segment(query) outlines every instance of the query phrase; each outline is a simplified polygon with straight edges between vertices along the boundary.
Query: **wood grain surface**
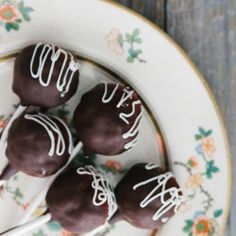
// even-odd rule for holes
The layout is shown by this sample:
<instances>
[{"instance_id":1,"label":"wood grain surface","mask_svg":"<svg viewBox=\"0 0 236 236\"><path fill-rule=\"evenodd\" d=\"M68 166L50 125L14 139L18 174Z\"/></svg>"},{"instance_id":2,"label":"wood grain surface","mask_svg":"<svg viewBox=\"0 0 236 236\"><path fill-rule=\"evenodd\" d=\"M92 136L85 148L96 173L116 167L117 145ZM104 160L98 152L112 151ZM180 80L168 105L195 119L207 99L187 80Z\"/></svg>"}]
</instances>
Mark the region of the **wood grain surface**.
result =
<instances>
[{"instance_id":1,"label":"wood grain surface","mask_svg":"<svg viewBox=\"0 0 236 236\"><path fill-rule=\"evenodd\" d=\"M233 162L233 170L236 169L236 113L236 0L117 0L115 1L132 9L146 17L158 25L180 44L180 45L188 54L201 71L211 88L219 104L228 133L229 140ZM236 176L234 176L233 181L232 201L230 214L224 236L236 236L236 187Z\"/></svg>"}]
</instances>

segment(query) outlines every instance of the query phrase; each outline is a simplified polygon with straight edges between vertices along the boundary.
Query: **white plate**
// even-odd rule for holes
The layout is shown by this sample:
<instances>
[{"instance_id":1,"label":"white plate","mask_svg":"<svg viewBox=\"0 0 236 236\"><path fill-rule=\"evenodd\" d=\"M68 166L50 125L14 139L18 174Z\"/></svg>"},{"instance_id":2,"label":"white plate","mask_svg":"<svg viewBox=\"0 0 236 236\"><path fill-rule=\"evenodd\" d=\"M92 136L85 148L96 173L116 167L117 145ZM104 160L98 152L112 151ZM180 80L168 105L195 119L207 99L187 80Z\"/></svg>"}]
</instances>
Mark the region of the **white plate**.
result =
<instances>
[{"instance_id":1,"label":"white plate","mask_svg":"<svg viewBox=\"0 0 236 236\"><path fill-rule=\"evenodd\" d=\"M18 51L28 44L40 41L56 43L93 61L95 66L84 66L81 85L78 95L102 79L110 79L113 75L106 70L113 71L137 90L152 112L151 116L157 120L164 138L168 153L168 165L177 177L180 184L188 201L178 214L162 228L158 235L163 236L198 236L221 235L226 222L230 200L231 178L230 159L227 141L221 117L215 101L204 80L198 71L180 48L173 43L163 32L144 19L129 12L118 6L105 1L79 0L36 1L31 0L19 1L0 1L0 53L1 57L0 72L1 85L0 90L0 113L6 117L12 110L12 105L18 100L10 91L12 72L12 53ZM31 192L38 191L42 185L42 180L34 179L20 174L17 180L12 179L10 189L0 201L1 214L0 225L1 231L15 224L19 219L13 217L12 208L17 218L21 216L27 206L28 201L32 200ZM147 114L143 127L141 137L139 145L122 159L122 164L125 168L141 160L153 160L163 165L162 150L158 147L154 126ZM119 235L124 232L128 235L155 235L155 233L136 229L122 222L109 229L101 235ZM50 224L28 235L68 235L56 224ZM119 168L119 163L111 163L107 166ZM86 78L90 78L87 85L85 81ZM0 121L1 126L5 121ZM15 196L17 201L12 200Z\"/></svg>"}]
</instances>

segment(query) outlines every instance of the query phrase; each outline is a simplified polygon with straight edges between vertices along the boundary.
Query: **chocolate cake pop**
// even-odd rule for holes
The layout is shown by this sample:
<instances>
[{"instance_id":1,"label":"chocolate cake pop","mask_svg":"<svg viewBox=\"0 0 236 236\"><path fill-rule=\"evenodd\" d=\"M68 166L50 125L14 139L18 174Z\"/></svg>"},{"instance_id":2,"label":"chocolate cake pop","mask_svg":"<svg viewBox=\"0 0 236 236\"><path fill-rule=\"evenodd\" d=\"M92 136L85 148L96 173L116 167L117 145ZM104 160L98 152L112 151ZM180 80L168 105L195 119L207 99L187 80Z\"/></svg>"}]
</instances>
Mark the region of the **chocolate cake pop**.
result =
<instances>
[{"instance_id":1,"label":"chocolate cake pop","mask_svg":"<svg viewBox=\"0 0 236 236\"><path fill-rule=\"evenodd\" d=\"M71 170L61 175L56 179L47 193L46 200L48 208L53 220L58 220L63 227L71 232L82 234L93 230L100 226L105 224L114 213L117 208L115 196L110 187L106 177L92 166L87 166L85 167L81 167L76 170Z\"/></svg>"},{"instance_id":2,"label":"chocolate cake pop","mask_svg":"<svg viewBox=\"0 0 236 236\"><path fill-rule=\"evenodd\" d=\"M182 193L172 173L169 172L153 164L142 163L134 165L118 184L115 190L115 193L119 210L111 221L114 222L118 219L122 218L138 228L151 229L155 229L159 228L171 218L178 210L184 200Z\"/></svg>"},{"instance_id":3,"label":"chocolate cake pop","mask_svg":"<svg viewBox=\"0 0 236 236\"><path fill-rule=\"evenodd\" d=\"M8 159L11 167L10 170L14 169L17 171L21 171L31 176L44 177L52 175L65 165L73 149L72 136L67 126L63 121L56 117L42 114L23 114L15 120L10 128L8 138L6 153ZM9 173L9 166L7 166L0 179L11 177L7 175L7 170Z\"/></svg>"},{"instance_id":4,"label":"chocolate cake pop","mask_svg":"<svg viewBox=\"0 0 236 236\"><path fill-rule=\"evenodd\" d=\"M110 186L106 176L92 166L84 166L77 169L67 169L67 171L58 176L54 181L48 191L46 197L46 201L48 208L47 212L43 215L35 220L3 232L4 235L9 236L17 236L24 235L30 231L52 220L56 220L66 229L71 232L81 234L93 231L93 233L106 225L109 220L117 210L117 206L115 196Z\"/></svg>"},{"instance_id":5,"label":"chocolate cake pop","mask_svg":"<svg viewBox=\"0 0 236 236\"><path fill-rule=\"evenodd\" d=\"M54 107L63 104L73 96L77 89L79 74L79 69L73 55L58 47L52 44L46 44L38 43L38 44L29 46L22 50L22 51L17 57L15 63L14 70L13 91L20 97L20 103L24 106L28 106L32 105L47 108Z\"/></svg>"},{"instance_id":6,"label":"chocolate cake pop","mask_svg":"<svg viewBox=\"0 0 236 236\"><path fill-rule=\"evenodd\" d=\"M20 105L4 129L0 141L0 149L3 150L3 145L7 139L8 131L12 123L17 117L23 113L27 106L39 106L43 108L51 108L65 103L74 95L77 89L79 76L79 69L73 55L58 47L52 44L46 44L38 43L38 44L27 47L17 56L14 67L13 91L20 97Z\"/></svg>"},{"instance_id":7,"label":"chocolate cake pop","mask_svg":"<svg viewBox=\"0 0 236 236\"><path fill-rule=\"evenodd\" d=\"M136 92L127 87L117 84L113 84L101 83L88 92L83 95L81 101L75 111L74 116L74 122L79 138L83 144L85 154L94 154L94 153L106 155L117 155L132 148L137 143L140 123L143 114L143 110L141 102Z\"/></svg>"}]
</instances>

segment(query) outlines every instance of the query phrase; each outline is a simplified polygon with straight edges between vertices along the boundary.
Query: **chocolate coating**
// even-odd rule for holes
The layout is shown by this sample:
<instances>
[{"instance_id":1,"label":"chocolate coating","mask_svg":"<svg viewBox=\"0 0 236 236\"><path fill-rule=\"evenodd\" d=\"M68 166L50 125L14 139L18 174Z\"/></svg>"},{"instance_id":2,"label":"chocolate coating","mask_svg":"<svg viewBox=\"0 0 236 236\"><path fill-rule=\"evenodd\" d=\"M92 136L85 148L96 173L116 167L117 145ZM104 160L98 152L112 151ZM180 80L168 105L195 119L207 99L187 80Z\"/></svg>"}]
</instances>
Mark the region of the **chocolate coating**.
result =
<instances>
[{"instance_id":1,"label":"chocolate coating","mask_svg":"<svg viewBox=\"0 0 236 236\"><path fill-rule=\"evenodd\" d=\"M117 105L123 96L125 87L119 84L119 86L110 102L106 103L102 102L105 88L101 83L83 95L81 101L75 111L74 116L74 122L77 132L79 138L82 142L84 146L84 150L85 154L94 154L94 153L106 155L117 155L125 151L124 146L136 138L138 133L133 137L125 139L121 136L132 127L137 117L141 113L142 105L140 104L136 105L134 114L129 119L129 124L126 123L119 117L121 113L129 114L132 110L132 103L139 100L138 96L135 92L123 103L121 107L117 108ZM117 84L107 84L107 94L110 95ZM138 127L139 122L137 124Z\"/></svg>"},{"instance_id":2,"label":"chocolate coating","mask_svg":"<svg viewBox=\"0 0 236 236\"><path fill-rule=\"evenodd\" d=\"M52 75L52 80L48 86L43 86L39 83L39 79L32 77L30 70L30 65L34 50L37 45L31 45L22 50L22 52L17 56L14 67L13 91L18 95L20 99L20 103L24 106L28 106L32 105L47 108L54 107L64 103L72 97L75 93L77 89L79 76L79 71L77 70L74 75L71 83L68 92L62 97L56 86L59 75L65 56L62 53L56 62ZM42 74L42 76L44 79L48 77L50 69L52 63L50 58L52 51L47 58ZM34 71L37 71L39 64L40 53L42 52L43 45L41 45L37 53L36 52L35 62L33 66ZM67 67L71 59L67 59L66 63L66 67Z\"/></svg>"},{"instance_id":3,"label":"chocolate coating","mask_svg":"<svg viewBox=\"0 0 236 236\"><path fill-rule=\"evenodd\" d=\"M91 231L100 226L104 224L107 218L108 212L107 202L100 206L94 206L93 201L94 190L91 186L93 179L92 175L79 175L76 170L77 169L73 169L59 176L54 182L48 191L46 198L47 205L52 216L53 220L59 221L62 226L66 229L71 232L82 234Z\"/></svg>"},{"instance_id":4,"label":"chocolate coating","mask_svg":"<svg viewBox=\"0 0 236 236\"><path fill-rule=\"evenodd\" d=\"M115 190L116 197L119 210L111 221L112 222L119 220L122 218L127 221L131 224L138 228L151 229L158 229L164 224L161 219L164 218L171 218L175 213L174 208L169 209L161 218L157 220L153 220L154 213L163 206L159 197L150 202L146 207L142 208L140 204L157 185L158 184L157 180L151 182L140 187L135 190L132 188L136 185L141 182L146 181L154 177L167 173L168 172L159 167L149 170L148 171L145 167L147 163L140 163L133 166L118 184ZM165 189L169 189L173 187L180 188L176 181L174 177L171 177L168 181ZM161 187L154 192L155 194L159 193L164 190ZM170 198L170 195L168 192L164 197L165 201ZM182 193L179 194L182 196Z\"/></svg>"},{"instance_id":5,"label":"chocolate coating","mask_svg":"<svg viewBox=\"0 0 236 236\"><path fill-rule=\"evenodd\" d=\"M15 120L12 125L9 131L7 144L6 155L9 161L11 166L17 171L21 171L29 175L39 177L44 177L52 175L65 165L69 157L68 149L69 145L69 137L67 132L65 128L59 121L54 118L50 118L58 125L62 133L63 137L65 141L65 151L60 157L55 153L51 156L48 155L51 144L50 139L46 130L39 124L34 121L25 119L24 116L26 114L23 114Z\"/></svg>"}]
</instances>

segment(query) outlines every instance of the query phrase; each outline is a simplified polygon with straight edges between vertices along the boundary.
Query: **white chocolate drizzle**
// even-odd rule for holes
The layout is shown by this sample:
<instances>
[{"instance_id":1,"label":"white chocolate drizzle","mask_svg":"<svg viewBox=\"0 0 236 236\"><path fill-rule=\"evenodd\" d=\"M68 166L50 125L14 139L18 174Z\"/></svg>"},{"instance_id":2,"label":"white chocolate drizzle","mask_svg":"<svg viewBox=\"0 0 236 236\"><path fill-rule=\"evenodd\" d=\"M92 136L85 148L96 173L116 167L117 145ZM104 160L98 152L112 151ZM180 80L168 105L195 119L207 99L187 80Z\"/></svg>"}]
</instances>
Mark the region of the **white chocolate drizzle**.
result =
<instances>
[{"instance_id":1,"label":"white chocolate drizzle","mask_svg":"<svg viewBox=\"0 0 236 236\"><path fill-rule=\"evenodd\" d=\"M134 139L124 145L124 149L127 150L135 146L138 140L138 137L136 137L138 133L141 124L140 122L142 118L143 114L143 110L142 105L140 100L137 100L132 102L132 109L130 113L124 113L124 112L119 114L119 118L125 122L128 126L130 124L129 119L130 118L135 115L137 105L141 105L141 110L133 124L127 132L122 135L122 138L126 139L130 138L135 137ZM104 93L102 98L102 102L104 103L108 103L111 101L115 94L119 86L117 83L110 95L108 97L108 84L104 82ZM123 93L121 98L116 106L118 109L123 105L124 105L126 101L132 97L134 92L133 90L129 90L129 88L123 88Z\"/></svg>"},{"instance_id":2,"label":"white chocolate drizzle","mask_svg":"<svg viewBox=\"0 0 236 236\"><path fill-rule=\"evenodd\" d=\"M128 118L132 117L135 113L136 109L135 106L141 104L141 100L140 102L139 100L132 103L132 111L129 113L128 114L124 113L120 113L119 117L127 124L129 124L129 122L127 118Z\"/></svg>"},{"instance_id":3,"label":"white chocolate drizzle","mask_svg":"<svg viewBox=\"0 0 236 236\"><path fill-rule=\"evenodd\" d=\"M139 115L137 116L135 121L131 128L125 133L121 136L125 139L132 138L130 137L135 137L134 139L127 143L126 143L124 147L126 150L131 148L136 145L137 141L138 141L138 137L137 137L141 123L140 121L141 121L143 114L143 109L141 106L141 110Z\"/></svg>"},{"instance_id":4,"label":"white chocolate drizzle","mask_svg":"<svg viewBox=\"0 0 236 236\"><path fill-rule=\"evenodd\" d=\"M155 188L146 196L140 204L140 207L143 208L147 207L151 202L159 198L161 202L162 205L155 213L152 218L154 221L160 220L163 222L161 223L166 223L169 219L168 217L164 217L169 210L173 209L175 213L177 213L179 208L184 201L184 197L181 195L181 191L180 189L175 187L167 188L166 185L169 180L173 177L173 173L168 172L167 173L159 175L160 176L153 177L145 181L139 183L132 187L134 191L141 187L153 182L157 182L157 184ZM148 170L152 170L150 169L156 168L156 166L152 164L148 164L144 167Z\"/></svg>"},{"instance_id":5,"label":"white chocolate drizzle","mask_svg":"<svg viewBox=\"0 0 236 236\"><path fill-rule=\"evenodd\" d=\"M111 101L115 94L117 89L118 89L119 85L120 84L116 84L116 85L112 92L111 92L110 96L107 95L108 89L107 83L103 83L105 84L105 88L104 93L102 98L102 102L105 103L109 103Z\"/></svg>"},{"instance_id":6,"label":"white chocolate drizzle","mask_svg":"<svg viewBox=\"0 0 236 236\"><path fill-rule=\"evenodd\" d=\"M52 116L47 116L43 114L39 113L41 114L25 114L24 118L28 120L31 120L41 125L47 132L51 142L51 145L48 154L50 156L56 155L60 156L64 154L66 150L66 144L61 130L58 126L56 122L51 119L53 118L57 120L57 121L61 123L66 130L66 131L68 135L69 142L68 153L71 154L73 149L73 142L71 133L69 129L65 123L60 119L56 117Z\"/></svg>"},{"instance_id":7,"label":"white chocolate drizzle","mask_svg":"<svg viewBox=\"0 0 236 236\"><path fill-rule=\"evenodd\" d=\"M93 204L96 206L100 206L106 203L107 201L108 209L108 216L107 221L113 216L116 211L118 207L116 201L115 195L113 191L112 191L107 178L103 173L95 169L93 166L89 165L90 166L81 167L77 169L77 173L81 175L90 175L94 178L93 179L91 186L94 190L93 200Z\"/></svg>"},{"instance_id":8,"label":"white chocolate drizzle","mask_svg":"<svg viewBox=\"0 0 236 236\"><path fill-rule=\"evenodd\" d=\"M119 108L126 102L126 100L130 98L130 96L131 98L134 92L133 90L129 90L125 88L123 91L124 91L124 92L119 102L116 107Z\"/></svg>"},{"instance_id":9,"label":"white chocolate drizzle","mask_svg":"<svg viewBox=\"0 0 236 236\"><path fill-rule=\"evenodd\" d=\"M31 60L30 65L30 70L31 76L35 79L39 79L39 83L44 87L46 87L50 84L55 67L56 62L57 62L62 54L64 56L64 58L57 81L56 86L58 90L61 94L61 97L64 97L65 95L69 90L73 77L75 73L79 68L78 63L75 62L73 55L60 48L56 48L56 46L51 44L46 44L38 43L35 47ZM50 58L51 64L49 72L47 76L47 78L43 78L45 65L48 58ZM42 49L39 58L38 67L35 73L33 69L37 60L36 55L38 51L42 45ZM68 57L70 57L70 61L67 67L65 66L68 62Z\"/></svg>"},{"instance_id":10,"label":"white chocolate drizzle","mask_svg":"<svg viewBox=\"0 0 236 236\"><path fill-rule=\"evenodd\" d=\"M149 163L145 165L145 169L147 170L151 170L159 167L157 166L159 165L156 165L152 163Z\"/></svg>"}]
</instances>

